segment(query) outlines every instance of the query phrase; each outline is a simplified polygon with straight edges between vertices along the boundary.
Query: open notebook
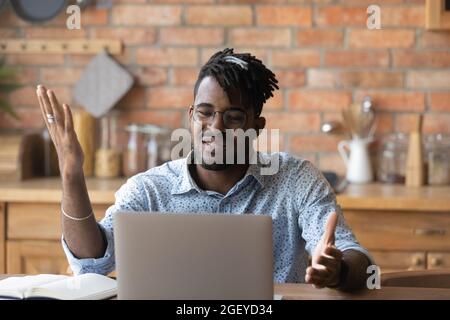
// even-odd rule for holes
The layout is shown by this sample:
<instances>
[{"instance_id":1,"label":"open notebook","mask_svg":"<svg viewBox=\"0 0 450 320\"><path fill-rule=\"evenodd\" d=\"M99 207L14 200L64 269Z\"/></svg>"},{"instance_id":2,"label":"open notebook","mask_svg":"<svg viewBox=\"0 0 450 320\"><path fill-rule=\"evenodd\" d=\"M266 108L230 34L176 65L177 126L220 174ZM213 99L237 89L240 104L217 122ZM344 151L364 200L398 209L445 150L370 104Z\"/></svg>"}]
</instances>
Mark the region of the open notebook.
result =
<instances>
[{"instance_id":1,"label":"open notebook","mask_svg":"<svg viewBox=\"0 0 450 320\"><path fill-rule=\"evenodd\" d=\"M0 297L14 299L50 299L73 300L98 300L110 298L116 296L117 292L117 285L116 280L97 274L90 273L77 276L70 276L43 274L34 276L14 277L10 277L0 281Z\"/></svg>"}]
</instances>

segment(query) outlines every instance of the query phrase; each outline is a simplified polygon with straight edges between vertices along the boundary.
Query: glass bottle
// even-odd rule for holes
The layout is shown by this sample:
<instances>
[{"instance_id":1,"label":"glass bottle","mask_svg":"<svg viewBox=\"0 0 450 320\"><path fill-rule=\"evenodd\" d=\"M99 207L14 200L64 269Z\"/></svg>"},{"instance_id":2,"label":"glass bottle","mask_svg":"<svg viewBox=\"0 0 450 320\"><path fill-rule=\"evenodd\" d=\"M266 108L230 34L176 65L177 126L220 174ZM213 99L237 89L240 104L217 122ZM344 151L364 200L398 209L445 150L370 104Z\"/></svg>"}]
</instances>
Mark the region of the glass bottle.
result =
<instances>
[{"instance_id":1,"label":"glass bottle","mask_svg":"<svg viewBox=\"0 0 450 320\"><path fill-rule=\"evenodd\" d=\"M377 179L382 182L389 183L405 183L405 170L408 142L408 135L401 133L396 133L385 136L382 140L378 155L378 160Z\"/></svg>"},{"instance_id":2,"label":"glass bottle","mask_svg":"<svg viewBox=\"0 0 450 320\"><path fill-rule=\"evenodd\" d=\"M427 169L428 185L446 185L450 183L450 136L445 136L441 134L434 134L427 137L425 146L426 150L426 157L428 165Z\"/></svg>"},{"instance_id":3,"label":"glass bottle","mask_svg":"<svg viewBox=\"0 0 450 320\"><path fill-rule=\"evenodd\" d=\"M145 171L146 167L146 148L144 136L142 132L142 128L136 124L132 124L128 126L127 125L126 130L129 134L128 141L124 154L123 161L123 172L126 177L132 176L140 172Z\"/></svg>"}]
</instances>

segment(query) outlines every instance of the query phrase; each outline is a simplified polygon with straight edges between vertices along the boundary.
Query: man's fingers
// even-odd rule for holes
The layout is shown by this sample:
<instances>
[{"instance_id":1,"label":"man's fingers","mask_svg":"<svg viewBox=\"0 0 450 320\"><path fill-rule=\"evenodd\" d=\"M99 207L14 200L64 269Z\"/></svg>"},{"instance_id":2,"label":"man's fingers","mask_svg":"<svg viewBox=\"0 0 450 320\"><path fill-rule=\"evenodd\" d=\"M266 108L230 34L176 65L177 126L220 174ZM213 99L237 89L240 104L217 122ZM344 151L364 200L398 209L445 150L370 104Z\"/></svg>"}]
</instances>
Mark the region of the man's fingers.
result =
<instances>
[{"instance_id":1,"label":"man's fingers","mask_svg":"<svg viewBox=\"0 0 450 320\"><path fill-rule=\"evenodd\" d=\"M314 267L317 265L321 265L322 266L330 269L338 267L338 266L341 262L340 258L339 260L335 258L334 257L321 255L321 256L316 259Z\"/></svg>"},{"instance_id":2,"label":"man's fingers","mask_svg":"<svg viewBox=\"0 0 450 320\"><path fill-rule=\"evenodd\" d=\"M38 95L41 99L43 106L43 107L45 114L45 119L47 123L47 114L53 114L53 111L52 111L50 102L46 93L46 89L44 86L40 85L38 87Z\"/></svg>"},{"instance_id":3,"label":"man's fingers","mask_svg":"<svg viewBox=\"0 0 450 320\"><path fill-rule=\"evenodd\" d=\"M325 248L324 253L327 255L332 257L337 260L341 260L343 255L341 251L335 247L333 246L329 246Z\"/></svg>"},{"instance_id":4,"label":"man's fingers","mask_svg":"<svg viewBox=\"0 0 450 320\"><path fill-rule=\"evenodd\" d=\"M325 280L319 277L306 274L305 277L305 282L309 284L313 284L316 288L321 288L325 287Z\"/></svg>"},{"instance_id":5,"label":"man's fingers","mask_svg":"<svg viewBox=\"0 0 450 320\"><path fill-rule=\"evenodd\" d=\"M324 243L328 245L334 245L335 239L335 232L338 221L338 216L336 212L334 212L329 215L326 225L326 228L324 236Z\"/></svg>"},{"instance_id":6,"label":"man's fingers","mask_svg":"<svg viewBox=\"0 0 450 320\"><path fill-rule=\"evenodd\" d=\"M50 101L52 110L52 113L55 117L57 127L58 126L60 125L64 127L64 114L58 101L56 97L56 96L52 90L47 90L47 95Z\"/></svg>"},{"instance_id":7,"label":"man's fingers","mask_svg":"<svg viewBox=\"0 0 450 320\"><path fill-rule=\"evenodd\" d=\"M324 280L327 280L331 275L331 274L330 270L326 268L320 269L312 267L309 267L307 270L306 274L312 277L315 277L320 278Z\"/></svg>"},{"instance_id":8,"label":"man's fingers","mask_svg":"<svg viewBox=\"0 0 450 320\"><path fill-rule=\"evenodd\" d=\"M63 104L63 108L65 116L65 128L66 132L71 132L73 129L73 119L72 114L70 108L67 104Z\"/></svg>"}]
</instances>

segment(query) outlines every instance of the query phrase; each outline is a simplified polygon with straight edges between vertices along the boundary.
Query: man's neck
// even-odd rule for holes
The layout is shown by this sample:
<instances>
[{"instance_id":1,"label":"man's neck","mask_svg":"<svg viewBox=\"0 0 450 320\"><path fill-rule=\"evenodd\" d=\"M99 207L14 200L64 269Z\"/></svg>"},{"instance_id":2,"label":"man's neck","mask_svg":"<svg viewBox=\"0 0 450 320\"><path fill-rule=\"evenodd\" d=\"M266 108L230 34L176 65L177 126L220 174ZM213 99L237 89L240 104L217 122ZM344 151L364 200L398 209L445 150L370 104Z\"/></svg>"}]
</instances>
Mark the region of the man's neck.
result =
<instances>
[{"instance_id":1,"label":"man's neck","mask_svg":"<svg viewBox=\"0 0 450 320\"><path fill-rule=\"evenodd\" d=\"M216 191L224 195L240 180L244 177L246 173L249 166L248 164L239 164L231 166L227 169L218 171L205 169L199 164L195 164L191 166L191 173L193 178L199 187L204 190Z\"/></svg>"}]
</instances>

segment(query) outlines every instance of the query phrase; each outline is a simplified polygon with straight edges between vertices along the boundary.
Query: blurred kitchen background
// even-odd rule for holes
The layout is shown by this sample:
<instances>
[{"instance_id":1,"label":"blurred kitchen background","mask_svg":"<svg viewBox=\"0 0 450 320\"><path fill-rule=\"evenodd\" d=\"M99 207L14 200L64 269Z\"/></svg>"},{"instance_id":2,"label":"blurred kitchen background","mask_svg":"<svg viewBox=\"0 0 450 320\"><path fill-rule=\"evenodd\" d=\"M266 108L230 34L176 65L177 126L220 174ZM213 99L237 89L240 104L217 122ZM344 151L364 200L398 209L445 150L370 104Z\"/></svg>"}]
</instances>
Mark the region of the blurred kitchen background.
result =
<instances>
[{"instance_id":1,"label":"blurred kitchen background","mask_svg":"<svg viewBox=\"0 0 450 320\"><path fill-rule=\"evenodd\" d=\"M367 25L367 8L373 1L357 0L285 1L225 0L119 0L115 1L85 1L81 14L81 30L70 30L65 26L68 15L64 9L54 17L40 23L30 22L33 14L20 18L9 2L0 11L0 39L41 40L44 45L46 40L120 40L123 46L120 53L111 55L135 78L133 85L107 115L116 115L112 130L118 134L114 139L122 152L126 149L130 135L125 126L148 124L169 128L187 127L186 111L193 99L193 86L200 67L215 52L226 47L234 47L236 51L248 51L260 58L278 77L281 90L264 107L268 128L279 128L281 133L280 149L310 160L322 169L345 174L345 165L337 149L338 142L350 138L341 112L354 103L362 105L365 98L369 99L376 119L374 131L378 141L370 145L372 161L377 161L379 151L394 149L402 153L406 152L407 137L387 135L411 132L417 115L423 115L422 133L424 139L449 145L446 136L450 133L450 33L446 31L433 31L425 29L426 9L425 0L377 0L381 10L381 30L368 30ZM20 119L16 119L0 111L0 128L5 129L42 129L44 125L35 96L35 86L41 83L55 90L61 101L68 102L74 109L81 106L74 97L74 87L96 54L65 53L12 53L4 50L5 65L16 68L20 88L1 97L9 103ZM378 166L374 163L374 176ZM428 148L435 148L431 141Z\"/></svg>"},{"instance_id":2,"label":"blurred kitchen background","mask_svg":"<svg viewBox=\"0 0 450 320\"><path fill-rule=\"evenodd\" d=\"M66 7L75 1L55 0L0 0L0 273L28 274L43 273L71 273L61 246L60 208L61 190L55 157L35 95L36 84L43 84L55 91L59 99L73 107L78 136L85 152L85 170L90 198L98 221L114 201L114 193L125 181L125 177L167 161L169 157L171 129L188 127L187 109L193 101L193 88L199 69L213 53L226 47L253 53L277 74L281 90L263 108L268 128L280 129L280 149L310 160L322 170L339 192L337 199L359 241L369 249L382 271L442 269L450 267L450 1L432 0L378 0L381 30L367 28L368 8L374 0L90 0L81 0L81 30L68 30Z\"/></svg>"}]
</instances>

